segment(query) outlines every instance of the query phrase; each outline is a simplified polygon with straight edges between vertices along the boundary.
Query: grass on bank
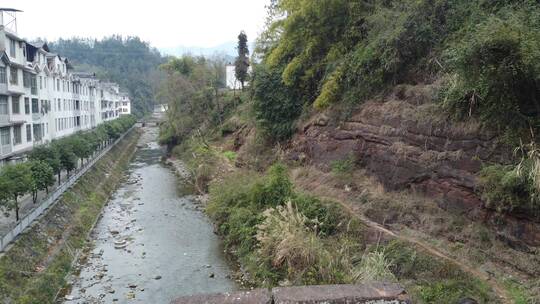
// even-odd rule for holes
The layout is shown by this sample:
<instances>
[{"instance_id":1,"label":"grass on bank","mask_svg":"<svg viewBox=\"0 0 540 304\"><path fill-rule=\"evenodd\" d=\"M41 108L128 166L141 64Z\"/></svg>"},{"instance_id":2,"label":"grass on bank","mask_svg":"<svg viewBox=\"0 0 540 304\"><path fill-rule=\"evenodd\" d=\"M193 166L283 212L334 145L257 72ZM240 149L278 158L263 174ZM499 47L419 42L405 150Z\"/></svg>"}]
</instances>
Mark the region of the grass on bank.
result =
<instances>
[{"instance_id":1,"label":"grass on bank","mask_svg":"<svg viewBox=\"0 0 540 304\"><path fill-rule=\"evenodd\" d=\"M226 249L233 253L247 273L249 282L255 286L299 285L357 283L375 281L397 281L403 283L415 301L422 303L455 303L462 298L471 297L482 303L497 303L487 285L465 273L451 263L436 259L404 243L385 239L371 240L369 230L357 219L345 211L335 203L321 200L294 190L285 166L279 164L271 167L265 175L249 172L238 173L210 186L210 200L207 211L216 224L218 231L223 237Z\"/></svg>"},{"instance_id":2,"label":"grass on bank","mask_svg":"<svg viewBox=\"0 0 540 304\"><path fill-rule=\"evenodd\" d=\"M103 206L122 178L136 144L138 133L133 132L125 139L108 153L67 192L62 197L42 219L21 235L11 248L0 258L0 297L9 303L52 303L55 296L65 285L65 277L70 271L75 251L85 246L87 235Z\"/></svg>"}]
</instances>

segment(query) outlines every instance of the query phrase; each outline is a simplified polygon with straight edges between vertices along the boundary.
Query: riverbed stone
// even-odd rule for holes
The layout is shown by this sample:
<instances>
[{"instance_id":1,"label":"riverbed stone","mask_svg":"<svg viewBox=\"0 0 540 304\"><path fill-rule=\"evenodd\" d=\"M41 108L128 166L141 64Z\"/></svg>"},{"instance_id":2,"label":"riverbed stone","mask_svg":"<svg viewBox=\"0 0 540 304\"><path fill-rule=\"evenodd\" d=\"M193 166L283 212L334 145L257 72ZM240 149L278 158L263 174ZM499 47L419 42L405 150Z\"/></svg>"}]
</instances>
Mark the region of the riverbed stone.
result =
<instances>
[{"instance_id":1,"label":"riverbed stone","mask_svg":"<svg viewBox=\"0 0 540 304\"><path fill-rule=\"evenodd\" d=\"M272 303L272 297L270 291L266 289L255 289L250 291L243 291L237 292L216 294L198 295L186 297L182 297L175 300L170 304L240 304L268 304Z\"/></svg>"}]
</instances>

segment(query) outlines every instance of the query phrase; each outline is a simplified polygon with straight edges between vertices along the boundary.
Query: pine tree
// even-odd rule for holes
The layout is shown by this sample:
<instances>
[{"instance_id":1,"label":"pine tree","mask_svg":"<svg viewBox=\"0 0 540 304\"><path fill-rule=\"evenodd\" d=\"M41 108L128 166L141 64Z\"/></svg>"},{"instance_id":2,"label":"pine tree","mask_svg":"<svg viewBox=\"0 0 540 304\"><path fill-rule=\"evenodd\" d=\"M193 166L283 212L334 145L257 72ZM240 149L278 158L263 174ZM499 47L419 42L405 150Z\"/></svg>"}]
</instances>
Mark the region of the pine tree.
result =
<instances>
[{"instance_id":1,"label":"pine tree","mask_svg":"<svg viewBox=\"0 0 540 304\"><path fill-rule=\"evenodd\" d=\"M242 90L244 89L244 85L248 77L249 59L248 54L249 56L249 51L248 47L247 42L248 41L247 36L242 30L238 37L238 44L237 48L238 52L238 56L235 62L235 74L236 78L241 84Z\"/></svg>"}]
</instances>

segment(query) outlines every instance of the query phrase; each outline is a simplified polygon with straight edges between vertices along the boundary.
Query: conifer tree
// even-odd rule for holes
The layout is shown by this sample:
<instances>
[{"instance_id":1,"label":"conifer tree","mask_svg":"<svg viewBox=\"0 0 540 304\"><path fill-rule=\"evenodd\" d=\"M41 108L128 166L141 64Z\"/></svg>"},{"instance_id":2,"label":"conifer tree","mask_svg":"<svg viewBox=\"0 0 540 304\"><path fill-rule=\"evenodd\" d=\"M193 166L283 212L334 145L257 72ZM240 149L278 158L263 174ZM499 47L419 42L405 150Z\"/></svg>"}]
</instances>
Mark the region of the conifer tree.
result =
<instances>
[{"instance_id":1,"label":"conifer tree","mask_svg":"<svg viewBox=\"0 0 540 304\"><path fill-rule=\"evenodd\" d=\"M249 59L249 51L247 43L248 41L246 33L243 31L241 31L238 37L238 44L237 48L238 52L238 56L235 62L235 74L236 78L241 84L242 90L244 89L244 85L248 77Z\"/></svg>"}]
</instances>

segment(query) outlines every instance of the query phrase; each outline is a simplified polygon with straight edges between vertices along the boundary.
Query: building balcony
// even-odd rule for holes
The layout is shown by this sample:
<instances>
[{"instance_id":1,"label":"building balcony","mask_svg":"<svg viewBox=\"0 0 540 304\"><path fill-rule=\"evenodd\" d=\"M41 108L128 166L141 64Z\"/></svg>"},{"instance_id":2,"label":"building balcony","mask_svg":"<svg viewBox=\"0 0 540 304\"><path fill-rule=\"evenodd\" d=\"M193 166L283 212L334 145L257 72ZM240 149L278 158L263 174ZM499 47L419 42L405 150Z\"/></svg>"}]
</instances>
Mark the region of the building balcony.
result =
<instances>
[{"instance_id":1,"label":"building balcony","mask_svg":"<svg viewBox=\"0 0 540 304\"><path fill-rule=\"evenodd\" d=\"M6 126L10 125L10 115L8 114L0 114L0 126Z\"/></svg>"},{"instance_id":2,"label":"building balcony","mask_svg":"<svg viewBox=\"0 0 540 304\"><path fill-rule=\"evenodd\" d=\"M11 95L21 95L25 93L25 89L22 84L15 84L9 83L7 86L7 92Z\"/></svg>"},{"instance_id":3,"label":"building balcony","mask_svg":"<svg viewBox=\"0 0 540 304\"><path fill-rule=\"evenodd\" d=\"M4 157L13 152L13 148L11 144L6 144L8 145L0 145L0 156L3 157Z\"/></svg>"},{"instance_id":4,"label":"building balcony","mask_svg":"<svg viewBox=\"0 0 540 304\"><path fill-rule=\"evenodd\" d=\"M39 121L44 115L40 113L32 113L32 121Z\"/></svg>"}]
</instances>

